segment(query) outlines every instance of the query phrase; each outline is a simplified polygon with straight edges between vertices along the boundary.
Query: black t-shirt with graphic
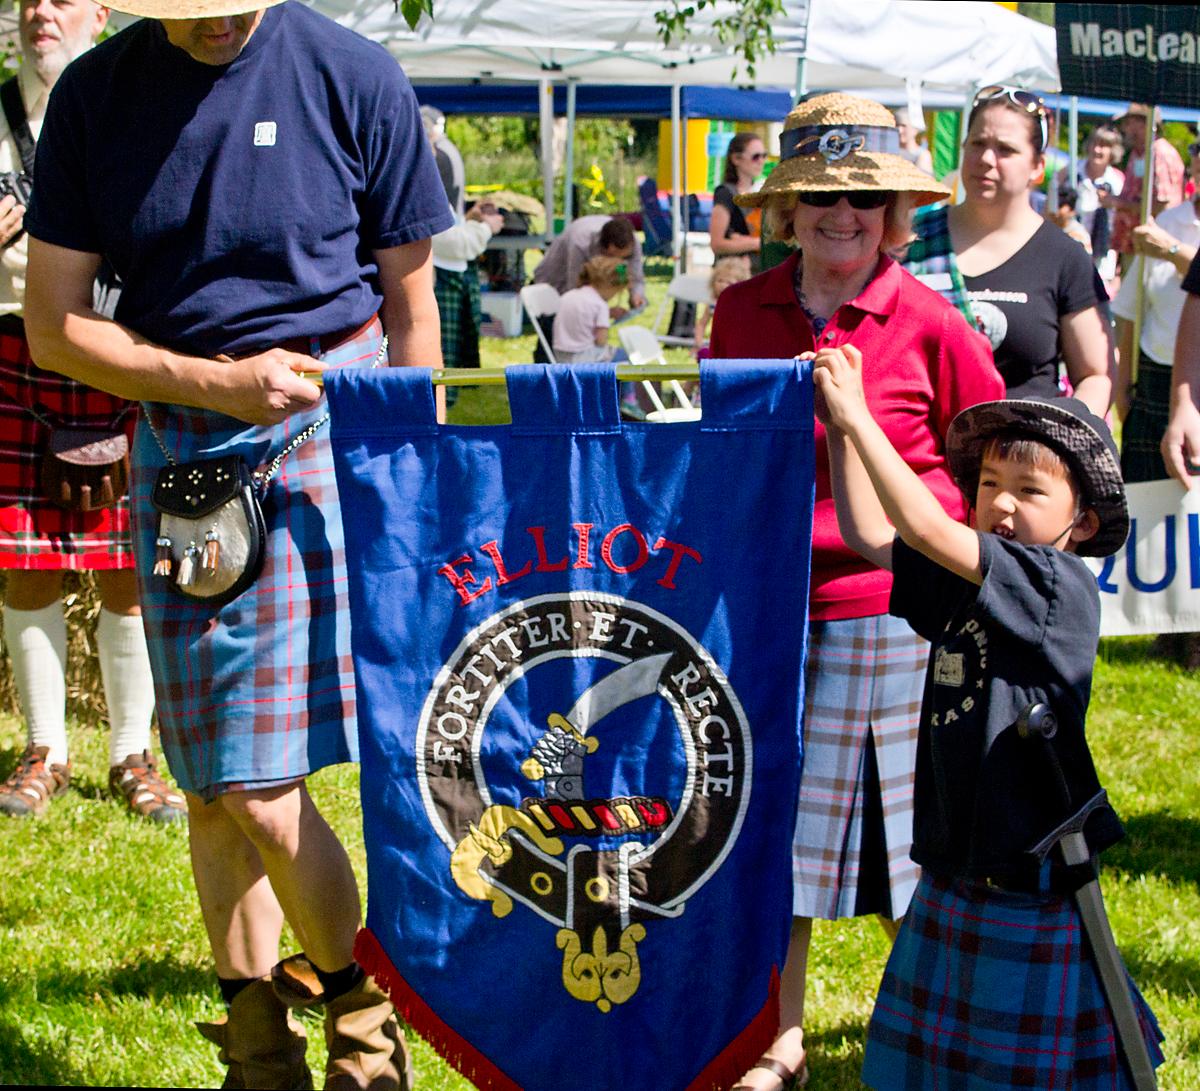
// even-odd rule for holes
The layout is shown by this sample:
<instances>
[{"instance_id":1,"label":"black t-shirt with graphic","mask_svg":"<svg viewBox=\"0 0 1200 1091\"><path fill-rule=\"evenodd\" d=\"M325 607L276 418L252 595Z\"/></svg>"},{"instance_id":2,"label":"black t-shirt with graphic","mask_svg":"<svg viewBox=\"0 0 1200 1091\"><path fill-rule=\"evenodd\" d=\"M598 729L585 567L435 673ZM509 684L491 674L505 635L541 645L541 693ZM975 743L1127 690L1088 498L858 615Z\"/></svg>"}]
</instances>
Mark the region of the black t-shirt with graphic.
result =
<instances>
[{"instance_id":1,"label":"black t-shirt with graphic","mask_svg":"<svg viewBox=\"0 0 1200 1091\"><path fill-rule=\"evenodd\" d=\"M1023 888L1034 880L1038 867L1029 850L1101 790L1083 731L1099 634L1100 604L1095 578L1079 558L1048 546L1026 546L988 534L979 535L984 582L978 588L896 540L893 552L894 584L889 608L932 644L920 722L916 773L912 859L942 876L1007 879ZM1039 701L1050 706L1060 724L1053 740L1020 737L1015 724L1022 711ZM1122 837L1121 825L1110 807L1094 812L1085 830L1091 850L1096 854ZM1065 776L1071 799L1065 800L1046 749L1051 747Z\"/></svg>"},{"instance_id":2,"label":"black t-shirt with graphic","mask_svg":"<svg viewBox=\"0 0 1200 1091\"><path fill-rule=\"evenodd\" d=\"M721 184L713 192L713 205L725 208L729 211L729 222L724 237L728 238L735 234L742 235L753 235L748 224L743 209L734 203L735 192L729 185Z\"/></svg>"},{"instance_id":3,"label":"black t-shirt with graphic","mask_svg":"<svg viewBox=\"0 0 1200 1091\"><path fill-rule=\"evenodd\" d=\"M1017 253L993 270L981 275L962 278L976 318L991 342L997 368L1005 381L1008 397L1059 397L1058 366L1061 356L1060 318L1098 304L1094 269L1087 251L1058 227L1045 221Z\"/></svg>"}]
</instances>

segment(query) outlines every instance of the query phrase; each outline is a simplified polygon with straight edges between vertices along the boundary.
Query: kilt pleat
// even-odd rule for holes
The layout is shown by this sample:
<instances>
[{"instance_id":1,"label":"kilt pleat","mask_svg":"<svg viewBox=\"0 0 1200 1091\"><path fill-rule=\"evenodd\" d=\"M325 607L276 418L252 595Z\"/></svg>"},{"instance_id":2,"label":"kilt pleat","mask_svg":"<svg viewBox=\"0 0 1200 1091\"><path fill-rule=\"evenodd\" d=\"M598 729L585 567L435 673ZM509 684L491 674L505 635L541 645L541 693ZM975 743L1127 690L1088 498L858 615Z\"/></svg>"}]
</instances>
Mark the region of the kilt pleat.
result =
<instances>
[{"instance_id":1,"label":"kilt pleat","mask_svg":"<svg viewBox=\"0 0 1200 1091\"><path fill-rule=\"evenodd\" d=\"M38 367L32 362L26 340L11 329L0 330L0 569L37 570L108 570L132 568L133 562L129 499L124 496L115 507L85 513L60 508L41 496L40 467L51 429L33 413L59 426L123 427L132 442L137 405Z\"/></svg>"},{"instance_id":2,"label":"kilt pleat","mask_svg":"<svg viewBox=\"0 0 1200 1091\"><path fill-rule=\"evenodd\" d=\"M912 841L912 793L919 717L929 646L899 618L880 616L810 623L803 757L797 822L793 846L794 915L835 920L865 911L858 904L860 873L867 792L877 790L864 775L865 745L873 744L877 767L887 876L874 877L871 887L888 886L891 917L903 915L920 871L909 857Z\"/></svg>"},{"instance_id":3,"label":"kilt pleat","mask_svg":"<svg viewBox=\"0 0 1200 1091\"><path fill-rule=\"evenodd\" d=\"M898 1091L953 1088L957 1091L986 1091L1022 1087L1067 1091L1123 1091L1133 1086L1119 1057L1114 1024L1084 937L1082 921L1072 899L1055 894L1017 893L923 874L886 966L869 1028L862 1080L870 1087ZM1152 1012L1131 980L1129 986L1153 1062L1162 1064L1161 1035Z\"/></svg>"},{"instance_id":4,"label":"kilt pleat","mask_svg":"<svg viewBox=\"0 0 1200 1091\"><path fill-rule=\"evenodd\" d=\"M1121 430L1121 461L1123 478L1127 484L1131 483L1166 479L1167 475L1161 451L1161 441L1168 422L1171 387L1171 366L1156 363L1143 353L1140 357L1137 382L1133 392L1129 411Z\"/></svg>"},{"instance_id":5,"label":"kilt pleat","mask_svg":"<svg viewBox=\"0 0 1200 1091\"><path fill-rule=\"evenodd\" d=\"M266 561L257 581L239 597L219 608L188 602L150 574L157 518L149 498L164 456L143 421L136 434L132 493L139 581L164 751L179 786L208 800L225 791L293 782L327 765L357 760L354 675L350 653L344 542L327 425L285 459L261 500L267 528ZM313 408L273 427L253 426L216 412L157 404L146 405L145 412L177 462L238 453L255 469L272 459L295 435L327 411L324 398ZM363 333L320 358L327 366L370 366L380 348L381 328L377 320Z\"/></svg>"}]
</instances>

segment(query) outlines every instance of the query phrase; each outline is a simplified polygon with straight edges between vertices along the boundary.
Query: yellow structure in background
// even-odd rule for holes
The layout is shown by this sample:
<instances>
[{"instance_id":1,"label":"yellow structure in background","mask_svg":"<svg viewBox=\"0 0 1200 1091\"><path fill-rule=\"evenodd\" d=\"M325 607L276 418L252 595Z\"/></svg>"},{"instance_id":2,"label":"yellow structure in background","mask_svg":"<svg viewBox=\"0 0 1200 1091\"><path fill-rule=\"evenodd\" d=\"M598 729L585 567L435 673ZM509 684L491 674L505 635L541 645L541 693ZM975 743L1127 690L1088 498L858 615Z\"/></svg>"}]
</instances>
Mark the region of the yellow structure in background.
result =
<instances>
[{"instance_id":1,"label":"yellow structure in background","mask_svg":"<svg viewBox=\"0 0 1200 1091\"><path fill-rule=\"evenodd\" d=\"M683 174L681 182L690 193L710 193L722 182L726 147L736 132L751 131L759 135L770 148L768 123L761 122L741 122L701 119L687 119L681 126L682 155L686 155L686 162L681 159ZM661 190L671 189L672 170L671 123L669 119L662 119L659 125L657 186Z\"/></svg>"}]
</instances>

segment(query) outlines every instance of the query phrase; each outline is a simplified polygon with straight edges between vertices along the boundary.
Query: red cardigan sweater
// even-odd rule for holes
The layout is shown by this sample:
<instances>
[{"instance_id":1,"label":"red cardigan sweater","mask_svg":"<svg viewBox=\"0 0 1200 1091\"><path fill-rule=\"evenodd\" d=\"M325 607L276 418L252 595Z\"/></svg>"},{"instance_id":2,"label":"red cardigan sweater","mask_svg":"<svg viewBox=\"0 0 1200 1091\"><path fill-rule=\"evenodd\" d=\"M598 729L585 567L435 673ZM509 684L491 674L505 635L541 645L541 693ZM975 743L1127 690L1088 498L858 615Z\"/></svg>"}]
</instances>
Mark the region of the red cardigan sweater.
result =
<instances>
[{"instance_id":1,"label":"red cardigan sweater","mask_svg":"<svg viewBox=\"0 0 1200 1091\"><path fill-rule=\"evenodd\" d=\"M900 454L956 519L966 519L967 504L951 478L944 455L944 439L949 423L960 410L980 402L1004 397L1005 390L986 340L969 326L956 310L887 257L881 257L874 276L858 297L838 309L815 346L811 323L796 300L793 282L799 252L782 264L750 280L728 287L719 297L712 328L711 351L716 360L787 358L823 346L855 345L862 352L866 398L874 416ZM839 533L831 490L824 426L816 424L816 501L814 514L810 616L815 621L887 614L892 575L871 565L848 547Z\"/></svg>"}]
</instances>

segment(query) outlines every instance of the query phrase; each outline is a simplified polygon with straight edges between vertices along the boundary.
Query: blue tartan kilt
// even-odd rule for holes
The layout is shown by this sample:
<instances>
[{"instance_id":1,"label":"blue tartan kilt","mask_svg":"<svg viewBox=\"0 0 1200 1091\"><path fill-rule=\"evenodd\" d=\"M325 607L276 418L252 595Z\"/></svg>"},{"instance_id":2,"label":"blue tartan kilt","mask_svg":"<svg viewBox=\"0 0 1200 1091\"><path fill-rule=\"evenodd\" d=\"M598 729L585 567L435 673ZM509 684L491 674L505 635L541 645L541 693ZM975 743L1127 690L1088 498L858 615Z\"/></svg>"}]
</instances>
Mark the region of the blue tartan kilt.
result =
<instances>
[{"instance_id":1,"label":"blue tartan kilt","mask_svg":"<svg viewBox=\"0 0 1200 1091\"><path fill-rule=\"evenodd\" d=\"M1115 1091L1133 1086L1119 1055L1115 1027L1085 941L1082 921L1072 899L1052 894L1025 894L923 874L889 958L868 1030L862 1081L874 1089L989 1091L1022 1087L1079 1091ZM1155 1017L1131 980L1129 986L1154 1065L1162 1064L1161 1035Z\"/></svg>"},{"instance_id":2,"label":"blue tartan kilt","mask_svg":"<svg viewBox=\"0 0 1200 1091\"><path fill-rule=\"evenodd\" d=\"M146 424L147 416L177 462L240 453L252 469L262 468L300 431L328 411L324 397L313 408L272 427L254 426L214 411L148 403L134 438L131 493L138 578L164 754L178 785L208 801L227 791L267 787L297 781L325 766L358 759L354 677L350 649L343 534L327 424L284 460L261 499L267 534L265 566L256 581L243 594L221 607L189 602L151 574L157 516L149 498L164 457ZM370 366L378 352L383 331L378 320L320 358L328 366Z\"/></svg>"}]
</instances>

